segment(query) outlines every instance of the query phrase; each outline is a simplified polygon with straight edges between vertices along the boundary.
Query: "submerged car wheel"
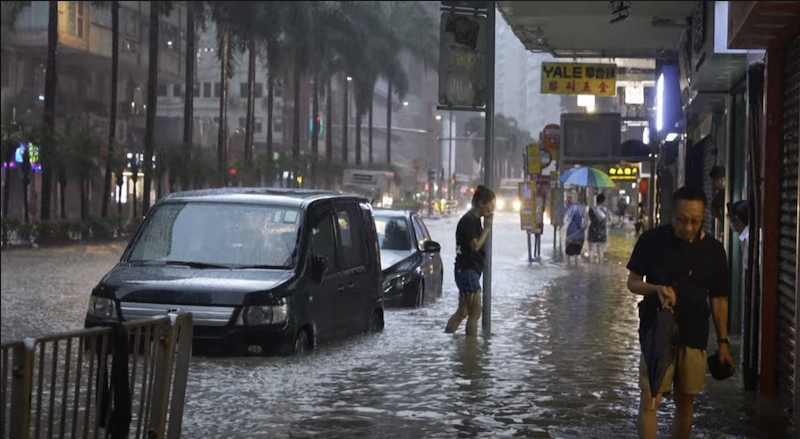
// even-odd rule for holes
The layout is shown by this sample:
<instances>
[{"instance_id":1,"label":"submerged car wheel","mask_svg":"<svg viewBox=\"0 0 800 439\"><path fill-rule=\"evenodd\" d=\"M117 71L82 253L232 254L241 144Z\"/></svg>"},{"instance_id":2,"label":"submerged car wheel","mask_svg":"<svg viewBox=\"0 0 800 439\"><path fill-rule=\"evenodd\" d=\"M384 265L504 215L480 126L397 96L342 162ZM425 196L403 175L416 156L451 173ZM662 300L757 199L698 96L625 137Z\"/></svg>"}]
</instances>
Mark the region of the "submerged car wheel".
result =
<instances>
[{"instance_id":1,"label":"submerged car wheel","mask_svg":"<svg viewBox=\"0 0 800 439\"><path fill-rule=\"evenodd\" d=\"M425 289L424 280L420 280L416 294L416 300L415 307L419 308L420 307L424 306L425 300Z\"/></svg>"},{"instance_id":2,"label":"submerged car wheel","mask_svg":"<svg viewBox=\"0 0 800 439\"><path fill-rule=\"evenodd\" d=\"M304 329L300 329L297 334L295 340L293 350L293 355L302 355L308 353L310 350L310 341L308 336L308 332Z\"/></svg>"},{"instance_id":3,"label":"submerged car wheel","mask_svg":"<svg viewBox=\"0 0 800 439\"><path fill-rule=\"evenodd\" d=\"M384 328L385 325L384 322L383 314L381 310L374 310L371 316L370 322L370 326L369 331L373 333L381 332Z\"/></svg>"}]
</instances>

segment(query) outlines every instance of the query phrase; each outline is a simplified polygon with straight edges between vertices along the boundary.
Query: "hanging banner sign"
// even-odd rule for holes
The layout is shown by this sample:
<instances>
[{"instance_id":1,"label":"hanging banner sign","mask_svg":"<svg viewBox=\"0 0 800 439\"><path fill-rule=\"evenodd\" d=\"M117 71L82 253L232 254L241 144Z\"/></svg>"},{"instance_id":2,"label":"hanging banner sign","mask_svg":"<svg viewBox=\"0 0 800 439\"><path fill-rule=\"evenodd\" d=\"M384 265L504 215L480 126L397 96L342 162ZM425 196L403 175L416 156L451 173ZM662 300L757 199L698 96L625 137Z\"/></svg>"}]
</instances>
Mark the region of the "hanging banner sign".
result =
<instances>
[{"instance_id":1,"label":"hanging banner sign","mask_svg":"<svg viewBox=\"0 0 800 439\"><path fill-rule=\"evenodd\" d=\"M486 43L485 31L489 28L486 22L486 16L480 15L452 13L442 13L440 24L439 75L439 93L438 104L443 107L456 107L461 111L482 111L486 105L486 83L485 79Z\"/></svg>"},{"instance_id":2,"label":"hanging banner sign","mask_svg":"<svg viewBox=\"0 0 800 439\"><path fill-rule=\"evenodd\" d=\"M616 96L616 64L576 63L565 63L543 62L541 66L541 94L573 95Z\"/></svg>"}]
</instances>

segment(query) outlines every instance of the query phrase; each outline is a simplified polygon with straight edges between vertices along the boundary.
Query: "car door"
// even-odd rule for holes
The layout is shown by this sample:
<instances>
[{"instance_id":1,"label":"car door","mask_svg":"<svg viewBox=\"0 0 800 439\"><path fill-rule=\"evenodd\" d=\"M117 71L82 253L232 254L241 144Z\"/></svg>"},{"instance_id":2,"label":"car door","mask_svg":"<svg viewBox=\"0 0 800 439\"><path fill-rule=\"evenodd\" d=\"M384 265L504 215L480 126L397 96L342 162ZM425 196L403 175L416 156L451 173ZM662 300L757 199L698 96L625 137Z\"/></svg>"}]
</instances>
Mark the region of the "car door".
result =
<instances>
[{"instance_id":1,"label":"car door","mask_svg":"<svg viewBox=\"0 0 800 439\"><path fill-rule=\"evenodd\" d=\"M338 290L344 276L339 262L340 250L337 244L336 212L331 205L315 214L311 222L310 235L309 267L313 267L314 258L321 257L325 259L325 271L320 282L310 280L309 297L309 314L316 327L316 335L319 341L327 341L342 337L344 333L341 328L342 315L339 309L341 294Z\"/></svg>"},{"instance_id":2,"label":"car door","mask_svg":"<svg viewBox=\"0 0 800 439\"><path fill-rule=\"evenodd\" d=\"M339 202L336 207L338 234L338 246L341 251L338 257L342 275L341 282L337 287L340 294L339 308L344 318L341 329L350 335L362 332L369 327L369 320L371 313L369 306L373 285L373 275L369 256L367 231L357 203L353 202Z\"/></svg>"},{"instance_id":3,"label":"car door","mask_svg":"<svg viewBox=\"0 0 800 439\"><path fill-rule=\"evenodd\" d=\"M430 293L435 293L441 291L442 277L440 274L442 271L442 261L439 253L422 253L422 265L421 269L425 279L426 291L426 297L430 297ZM417 215L412 215L412 220L420 251L424 250L424 242L432 240L428 230L421 219Z\"/></svg>"}]
</instances>

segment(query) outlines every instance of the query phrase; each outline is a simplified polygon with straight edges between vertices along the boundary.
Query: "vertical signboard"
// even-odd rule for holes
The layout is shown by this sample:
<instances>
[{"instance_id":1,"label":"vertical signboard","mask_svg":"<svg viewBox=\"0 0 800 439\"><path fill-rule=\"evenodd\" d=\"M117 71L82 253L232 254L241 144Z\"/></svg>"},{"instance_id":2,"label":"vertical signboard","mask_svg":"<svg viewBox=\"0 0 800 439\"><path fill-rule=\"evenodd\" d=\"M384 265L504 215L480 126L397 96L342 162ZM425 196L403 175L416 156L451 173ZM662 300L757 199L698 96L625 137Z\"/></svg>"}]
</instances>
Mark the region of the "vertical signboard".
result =
<instances>
[{"instance_id":1,"label":"vertical signboard","mask_svg":"<svg viewBox=\"0 0 800 439\"><path fill-rule=\"evenodd\" d=\"M540 147L538 143L534 143L527 145L526 150L527 172L528 175L536 175L541 174L542 164L542 156Z\"/></svg>"},{"instance_id":2,"label":"vertical signboard","mask_svg":"<svg viewBox=\"0 0 800 439\"><path fill-rule=\"evenodd\" d=\"M462 111L482 111L486 106L486 82L485 78L486 48L486 39L482 33L489 28L486 22L486 16L453 12L448 12L441 15L440 28L439 79L439 95L438 102L441 107L456 108Z\"/></svg>"},{"instance_id":3,"label":"vertical signboard","mask_svg":"<svg viewBox=\"0 0 800 439\"><path fill-rule=\"evenodd\" d=\"M536 184L532 181L524 181L519 183L520 215L520 224L522 230L530 231L534 231L538 229L536 213Z\"/></svg>"}]
</instances>

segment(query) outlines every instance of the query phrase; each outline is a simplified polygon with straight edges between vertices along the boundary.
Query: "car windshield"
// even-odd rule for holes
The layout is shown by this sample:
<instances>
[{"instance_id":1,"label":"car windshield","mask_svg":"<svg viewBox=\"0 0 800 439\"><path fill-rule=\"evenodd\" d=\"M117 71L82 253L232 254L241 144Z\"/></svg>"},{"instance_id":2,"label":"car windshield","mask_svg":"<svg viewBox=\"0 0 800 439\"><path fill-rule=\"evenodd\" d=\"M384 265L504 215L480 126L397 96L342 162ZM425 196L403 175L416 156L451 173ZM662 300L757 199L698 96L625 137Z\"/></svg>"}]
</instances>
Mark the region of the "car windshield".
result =
<instances>
[{"instance_id":1,"label":"car windshield","mask_svg":"<svg viewBox=\"0 0 800 439\"><path fill-rule=\"evenodd\" d=\"M136 263L185 265L200 268L206 267L253 268L291 268L295 265L297 241L301 215L299 209L266 205L196 202L192 203L168 203L157 207L150 215L131 247L127 262Z\"/></svg>"},{"instance_id":2,"label":"car windshield","mask_svg":"<svg viewBox=\"0 0 800 439\"><path fill-rule=\"evenodd\" d=\"M375 223L379 241L380 248L384 250L396 250L405 251L412 250L412 241L408 222L406 218L397 216L387 216L375 215Z\"/></svg>"}]
</instances>

